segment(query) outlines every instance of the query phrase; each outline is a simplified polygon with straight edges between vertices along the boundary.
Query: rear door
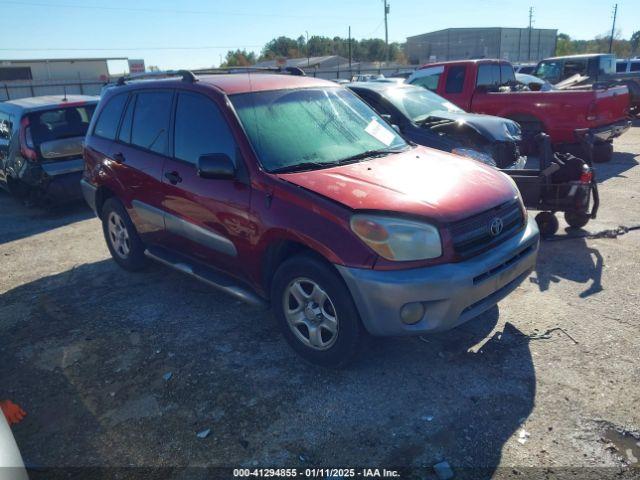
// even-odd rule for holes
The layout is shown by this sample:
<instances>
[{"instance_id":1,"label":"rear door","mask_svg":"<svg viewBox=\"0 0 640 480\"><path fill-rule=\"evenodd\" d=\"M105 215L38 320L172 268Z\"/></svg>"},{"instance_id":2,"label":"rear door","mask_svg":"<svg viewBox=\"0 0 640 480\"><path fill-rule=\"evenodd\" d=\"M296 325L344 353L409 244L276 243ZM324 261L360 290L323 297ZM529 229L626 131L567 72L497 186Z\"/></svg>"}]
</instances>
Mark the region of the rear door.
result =
<instances>
[{"instance_id":1,"label":"rear door","mask_svg":"<svg viewBox=\"0 0 640 480\"><path fill-rule=\"evenodd\" d=\"M165 219L169 244L177 251L188 254L238 277L244 276L238 269L237 257L251 248L249 238L256 235L256 226L249 221L250 189L249 182L241 179L246 171L238 150L236 141L228 122L230 117L224 105L204 94L190 91L178 91L176 100L173 131L173 156L164 162L163 183ZM196 165L199 157L206 154L226 154L235 162L238 175L236 179L206 179L198 176Z\"/></svg>"},{"instance_id":2,"label":"rear door","mask_svg":"<svg viewBox=\"0 0 640 480\"><path fill-rule=\"evenodd\" d=\"M113 157L125 174L126 196L132 212L131 216L139 232L145 237L148 243L164 243L166 239L163 212L162 170L170 151L170 129L174 90L139 90L130 96L118 134L118 141L114 144Z\"/></svg>"}]
</instances>

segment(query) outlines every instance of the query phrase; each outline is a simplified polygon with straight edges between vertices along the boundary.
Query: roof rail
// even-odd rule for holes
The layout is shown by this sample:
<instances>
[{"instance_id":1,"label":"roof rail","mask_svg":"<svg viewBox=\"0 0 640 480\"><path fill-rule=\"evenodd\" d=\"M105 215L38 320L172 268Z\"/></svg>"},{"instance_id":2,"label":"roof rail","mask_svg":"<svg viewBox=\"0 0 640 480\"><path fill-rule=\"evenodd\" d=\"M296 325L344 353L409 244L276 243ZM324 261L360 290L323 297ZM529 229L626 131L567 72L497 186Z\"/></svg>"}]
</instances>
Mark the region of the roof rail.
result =
<instances>
[{"instance_id":1,"label":"roof rail","mask_svg":"<svg viewBox=\"0 0 640 480\"><path fill-rule=\"evenodd\" d=\"M221 67L209 69L202 69L196 70L196 73L201 74L226 74L249 73L255 72L260 73L287 73L296 76L306 76L306 73L301 68L295 67L266 67L244 66L238 66L236 67Z\"/></svg>"},{"instance_id":2,"label":"roof rail","mask_svg":"<svg viewBox=\"0 0 640 480\"><path fill-rule=\"evenodd\" d=\"M175 76L181 76L183 82L194 83L199 80L190 70L166 70L168 71L144 72L122 76L117 80L116 85L120 86L125 85L127 81L136 80L155 78L167 78Z\"/></svg>"}]
</instances>

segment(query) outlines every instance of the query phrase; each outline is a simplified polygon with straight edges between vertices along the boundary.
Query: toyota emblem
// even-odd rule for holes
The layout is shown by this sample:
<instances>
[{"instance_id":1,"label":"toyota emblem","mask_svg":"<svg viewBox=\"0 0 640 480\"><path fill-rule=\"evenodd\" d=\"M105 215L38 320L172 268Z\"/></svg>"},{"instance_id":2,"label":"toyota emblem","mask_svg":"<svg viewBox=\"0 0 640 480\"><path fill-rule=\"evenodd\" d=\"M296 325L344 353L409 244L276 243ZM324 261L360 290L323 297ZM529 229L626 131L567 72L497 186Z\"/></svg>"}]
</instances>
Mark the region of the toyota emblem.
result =
<instances>
[{"instance_id":1,"label":"toyota emblem","mask_svg":"<svg viewBox=\"0 0 640 480\"><path fill-rule=\"evenodd\" d=\"M503 221L501 218L497 217L491 221L490 226L490 232L493 237L495 237L499 235L502 231L504 226Z\"/></svg>"}]
</instances>

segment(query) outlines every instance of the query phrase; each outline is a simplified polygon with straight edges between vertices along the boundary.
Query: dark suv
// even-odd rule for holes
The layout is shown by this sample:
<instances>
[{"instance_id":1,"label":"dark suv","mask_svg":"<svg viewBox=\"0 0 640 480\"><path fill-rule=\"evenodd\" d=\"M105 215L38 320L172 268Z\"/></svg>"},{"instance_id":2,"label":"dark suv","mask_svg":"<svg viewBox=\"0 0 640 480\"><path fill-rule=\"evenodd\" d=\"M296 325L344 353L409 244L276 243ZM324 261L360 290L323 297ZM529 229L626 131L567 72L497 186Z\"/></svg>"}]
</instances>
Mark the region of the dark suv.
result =
<instances>
[{"instance_id":1,"label":"dark suv","mask_svg":"<svg viewBox=\"0 0 640 480\"><path fill-rule=\"evenodd\" d=\"M59 95L24 98L0 103L0 186L19 196L35 201L46 199L58 200L80 198L81 194L79 183L84 166L82 155L82 144L99 97L75 95L63 96Z\"/></svg>"},{"instance_id":2,"label":"dark suv","mask_svg":"<svg viewBox=\"0 0 640 480\"><path fill-rule=\"evenodd\" d=\"M272 306L287 342L307 360L326 366L343 366L353 357L364 331L377 335L414 335L452 328L488 309L518 286L535 265L539 236L535 222L528 218L514 183L502 173L479 163L436 150L407 144L385 121L348 89L320 79L271 74L231 74L196 77L186 71L182 79L124 82L105 90L85 142L86 167L82 184L85 198L102 220L105 238L113 258L125 269L139 270L150 257L251 303Z\"/></svg>"}]
</instances>

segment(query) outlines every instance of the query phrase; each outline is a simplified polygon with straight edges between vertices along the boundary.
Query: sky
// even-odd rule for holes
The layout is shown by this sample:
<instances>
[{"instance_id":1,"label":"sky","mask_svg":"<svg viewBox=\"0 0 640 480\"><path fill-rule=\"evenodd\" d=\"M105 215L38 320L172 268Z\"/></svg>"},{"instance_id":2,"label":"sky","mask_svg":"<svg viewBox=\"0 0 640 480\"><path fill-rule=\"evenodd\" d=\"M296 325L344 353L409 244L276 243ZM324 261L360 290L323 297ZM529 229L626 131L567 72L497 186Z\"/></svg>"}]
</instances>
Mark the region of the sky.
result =
<instances>
[{"instance_id":1,"label":"sky","mask_svg":"<svg viewBox=\"0 0 640 480\"><path fill-rule=\"evenodd\" d=\"M0 11L3 19L0 46L0 59L64 58L73 57L124 57L144 59L147 66L154 65L162 69L181 68L203 68L216 66L229 49L243 48L259 52L263 45L273 38L283 35L296 38L301 35L346 36L350 25L353 38L384 38L383 0L238 0L234 1L198 0L84 0L0 0ZM453 1L413 0L388 0L390 5L389 26L389 40L403 42L409 36L451 27L527 27L530 5L534 8L534 27L556 29L578 39L588 39L610 32L614 2L585 0L544 0L527 2L508 0L457 0ZM618 0L617 28L625 39L640 28L640 0Z\"/></svg>"}]
</instances>

